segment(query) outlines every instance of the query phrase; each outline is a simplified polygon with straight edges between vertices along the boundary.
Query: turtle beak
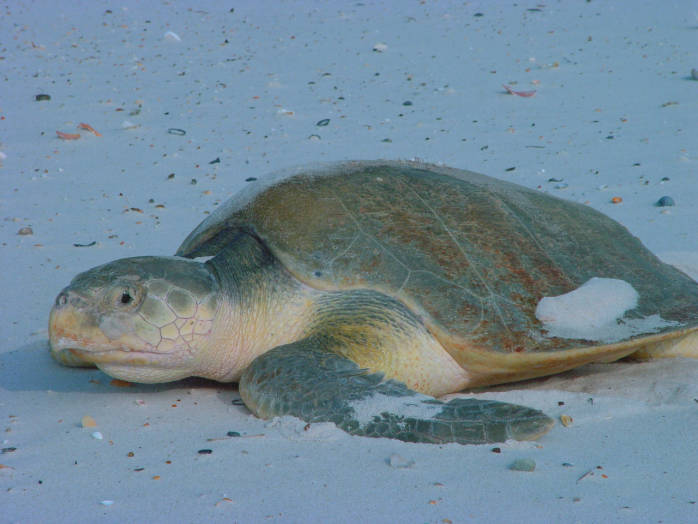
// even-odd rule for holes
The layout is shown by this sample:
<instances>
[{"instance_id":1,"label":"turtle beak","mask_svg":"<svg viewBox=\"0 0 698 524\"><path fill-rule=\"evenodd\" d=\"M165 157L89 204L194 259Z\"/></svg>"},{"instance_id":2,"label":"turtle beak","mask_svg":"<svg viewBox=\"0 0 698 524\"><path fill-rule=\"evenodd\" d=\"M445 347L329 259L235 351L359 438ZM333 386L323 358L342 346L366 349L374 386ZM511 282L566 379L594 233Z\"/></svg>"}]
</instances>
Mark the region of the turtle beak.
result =
<instances>
[{"instance_id":1,"label":"turtle beak","mask_svg":"<svg viewBox=\"0 0 698 524\"><path fill-rule=\"evenodd\" d=\"M57 297L49 316L49 339L50 351L53 358L62 364L70 366L88 367L95 366L92 362L78 356L77 352L90 347L96 342L108 342L99 328L93 316L87 312L85 306L87 302L84 298L66 287Z\"/></svg>"}]
</instances>

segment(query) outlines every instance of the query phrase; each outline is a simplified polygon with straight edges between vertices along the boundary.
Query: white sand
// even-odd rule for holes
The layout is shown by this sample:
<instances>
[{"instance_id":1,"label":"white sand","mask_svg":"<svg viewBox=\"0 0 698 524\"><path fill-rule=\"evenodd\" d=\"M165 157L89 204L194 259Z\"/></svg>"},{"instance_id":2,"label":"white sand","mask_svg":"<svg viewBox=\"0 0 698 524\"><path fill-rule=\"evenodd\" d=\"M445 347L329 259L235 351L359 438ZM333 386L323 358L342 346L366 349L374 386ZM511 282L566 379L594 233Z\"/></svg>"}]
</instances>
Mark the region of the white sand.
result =
<instances>
[{"instance_id":1,"label":"white sand","mask_svg":"<svg viewBox=\"0 0 698 524\"><path fill-rule=\"evenodd\" d=\"M309 427L294 418L265 423L231 400L239 398L234 387L193 380L162 386L115 387L101 372L60 368L47 356L47 315L55 295L77 272L115 258L140 254L169 255L205 214L245 185L245 178L308 162L362 158L418 158L482 172L590 205L619 220L652 249L690 271L698 268L697 82L688 77L697 64L696 49L697 12L694 2L552 2L536 9L536 3L472 2L328 2L317 5L289 2L141 2L135 0L52 2L4 2L0 16L1 282L4 295L0 328L0 415L2 434L0 467L0 522L658 522L698 522L698 361L599 364L547 379L495 388L478 396L521 403L575 419L568 428L559 424L537 443L490 446L432 446L352 437L326 424ZM507 465L519 458L531 458L538 464L532 473L510 471ZM518 91L538 91L532 98L505 94L502 83ZM652 206L664 194L676 200L674 208ZM58 140L55 131L81 134L79 141ZM101 138L75 128L82 121L94 126ZM84 414L96 419L97 428L80 428ZM40 93L50 94L51 101L34 101ZM167 134L169 128L186 130L186 135ZM29 226L34 234L16 235Z\"/></svg>"}]
</instances>

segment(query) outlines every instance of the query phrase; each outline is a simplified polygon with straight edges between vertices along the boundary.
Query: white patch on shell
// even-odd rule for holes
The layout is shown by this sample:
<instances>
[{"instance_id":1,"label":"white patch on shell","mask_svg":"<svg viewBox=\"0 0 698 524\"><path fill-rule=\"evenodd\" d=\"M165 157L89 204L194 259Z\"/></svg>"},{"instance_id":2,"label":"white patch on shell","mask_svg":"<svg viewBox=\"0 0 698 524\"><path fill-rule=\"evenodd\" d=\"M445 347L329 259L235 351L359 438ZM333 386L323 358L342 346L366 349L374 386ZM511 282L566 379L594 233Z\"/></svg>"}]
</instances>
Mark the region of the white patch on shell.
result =
<instances>
[{"instance_id":1,"label":"white patch on shell","mask_svg":"<svg viewBox=\"0 0 698 524\"><path fill-rule=\"evenodd\" d=\"M376 393L372 395L350 403L350 407L354 410L356 420L362 425L372 421L374 417L386 412L391 414L408 418L423 419L431 419L443 410L443 404L428 403L424 401L433 401L433 398L425 395L419 394L407 397L403 396L392 396Z\"/></svg>"},{"instance_id":2,"label":"white patch on shell","mask_svg":"<svg viewBox=\"0 0 698 524\"><path fill-rule=\"evenodd\" d=\"M639 334L655 333L666 327L677 325L679 323L664 320L657 314L642 318L623 318L626 312L636 307L639 297L637 291L625 280L593 277L574 291L555 297L544 297L539 301L535 314L542 323L549 337L592 340L607 343L617 342Z\"/></svg>"}]
</instances>

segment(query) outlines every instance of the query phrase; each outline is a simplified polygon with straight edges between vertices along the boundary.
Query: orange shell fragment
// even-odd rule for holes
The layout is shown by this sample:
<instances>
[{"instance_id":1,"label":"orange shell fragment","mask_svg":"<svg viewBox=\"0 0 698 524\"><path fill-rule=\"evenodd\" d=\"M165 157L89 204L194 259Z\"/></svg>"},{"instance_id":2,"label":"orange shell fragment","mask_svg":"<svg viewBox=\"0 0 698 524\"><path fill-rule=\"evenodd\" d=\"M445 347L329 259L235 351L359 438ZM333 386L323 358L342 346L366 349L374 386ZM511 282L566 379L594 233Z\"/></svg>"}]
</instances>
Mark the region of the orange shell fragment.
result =
<instances>
[{"instance_id":1,"label":"orange shell fragment","mask_svg":"<svg viewBox=\"0 0 698 524\"><path fill-rule=\"evenodd\" d=\"M59 138L65 140L76 140L80 138L80 135L78 134L65 133L57 130L56 133Z\"/></svg>"},{"instance_id":2,"label":"orange shell fragment","mask_svg":"<svg viewBox=\"0 0 698 524\"><path fill-rule=\"evenodd\" d=\"M79 123L78 128L86 130L92 133L96 136L100 137L103 135L97 131L90 125L86 123Z\"/></svg>"}]
</instances>

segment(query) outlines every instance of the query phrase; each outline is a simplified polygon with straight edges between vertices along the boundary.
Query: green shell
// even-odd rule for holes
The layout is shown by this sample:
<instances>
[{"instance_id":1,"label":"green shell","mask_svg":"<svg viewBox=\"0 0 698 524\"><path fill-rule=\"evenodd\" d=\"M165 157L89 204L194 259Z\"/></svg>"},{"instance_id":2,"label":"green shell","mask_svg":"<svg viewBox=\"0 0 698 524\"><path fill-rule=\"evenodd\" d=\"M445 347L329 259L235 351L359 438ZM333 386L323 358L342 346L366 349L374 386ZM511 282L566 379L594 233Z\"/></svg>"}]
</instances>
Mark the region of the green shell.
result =
<instances>
[{"instance_id":1,"label":"green shell","mask_svg":"<svg viewBox=\"0 0 698 524\"><path fill-rule=\"evenodd\" d=\"M698 325L698 284L678 270L660 261L621 225L589 207L472 172L408 162L355 162L308 169L299 169L258 182L230 200L197 227L180 246L177 255L193 257L214 255L243 229L261 238L296 278L313 287L328 290L367 288L380 291L406 303L440 337L494 351L517 352L558 350L598 345L592 341L550 338L534 314L540 298L567 293L594 277L623 279L632 285L640 296L637 308L628 314L640 317L658 314L665 320L677 323L666 331Z\"/></svg>"}]
</instances>

